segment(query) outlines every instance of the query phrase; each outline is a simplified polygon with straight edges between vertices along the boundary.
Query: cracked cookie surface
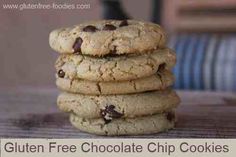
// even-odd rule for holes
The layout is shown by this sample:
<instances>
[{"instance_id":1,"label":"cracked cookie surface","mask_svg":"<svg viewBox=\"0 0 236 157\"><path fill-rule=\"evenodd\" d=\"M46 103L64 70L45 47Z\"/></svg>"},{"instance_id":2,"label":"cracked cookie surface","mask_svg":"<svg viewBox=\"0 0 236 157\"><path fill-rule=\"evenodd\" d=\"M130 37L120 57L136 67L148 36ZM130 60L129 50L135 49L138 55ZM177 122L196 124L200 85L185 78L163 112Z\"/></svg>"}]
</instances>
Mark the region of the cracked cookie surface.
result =
<instances>
[{"instance_id":1,"label":"cracked cookie surface","mask_svg":"<svg viewBox=\"0 0 236 157\"><path fill-rule=\"evenodd\" d=\"M57 104L60 109L65 112L71 112L76 114L77 116L85 118L102 118L101 112L106 106L113 105L115 111L122 114L122 117L135 117L139 116L150 115L167 111L178 106L180 100L174 90L167 89L163 91L154 91L134 94L120 95L105 95L107 96L97 95L92 96L90 95L77 94L67 93L61 93L57 100Z\"/></svg>"},{"instance_id":2,"label":"cracked cookie surface","mask_svg":"<svg viewBox=\"0 0 236 157\"><path fill-rule=\"evenodd\" d=\"M56 82L57 87L63 90L68 92L85 94L92 95L96 95L100 94L103 95L118 94L122 94L137 93L156 90L162 90L174 84L174 77L172 73L170 71L166 70L161 70L161 71L156 73L156 74L146 77L127 81L105 82L99 82L91 81L80 79L75 79L73 80L57 77Z\"/></svg>"},{"instance_id":3,"label":"cracked cookie surface","mask_svg":"<svg viewBox=\"0 0 236 157\"><path fill-rule=\"evenodd\" d=\"M173 128L176 120L174 111L168 111L170 112L147 116L132 118L125 118L115 119L110 122L111 123L106 123L102 118L94 119L89 119L81 118L72 113L70 116L70 120L73 126L74 126L82 131L94 134L103 135L132 135L145 134L149 134L161 132L166 131L169 129Z\"/></svg>"},{"instance_id":4,"label":"cracked cookie surface","mask_svg":"<svg viewBox=\"0 0 236 157\"><path fill-rule=\"evenodd\" d=\"M69 79L71 80L76 79L81 79L93 81L120 81L131 80L149 76L154 74L160 69L158 68L171 69L175 65L176 61L176 54L170 49L164 48L166 49L160 49L149 53L137 55L124 55L117 57L110 57L100 58L90 57L82 55L60 55L56 62L55 66L56 68L58 77Z\"/></svg>"},{"instance_id":5,"label":"cracked cookie surface","mask_svg":"<svg viewBox=\"0 0 236 157\"><path fill-rule=\"evenodd\" d=\"M164 47L166 42L166 35L162 28L158 25L153 23L139 21L133 20L120 21L116 20L103 20L101 21L93 21L76 25L72 27L63 28L52 31L49 36L49 43L52 49L60 53L68 53L85 54L95 56L103 56L109 54L121 54L140 53L144 53L148 51Z\"/></svg>"}]
</instances>

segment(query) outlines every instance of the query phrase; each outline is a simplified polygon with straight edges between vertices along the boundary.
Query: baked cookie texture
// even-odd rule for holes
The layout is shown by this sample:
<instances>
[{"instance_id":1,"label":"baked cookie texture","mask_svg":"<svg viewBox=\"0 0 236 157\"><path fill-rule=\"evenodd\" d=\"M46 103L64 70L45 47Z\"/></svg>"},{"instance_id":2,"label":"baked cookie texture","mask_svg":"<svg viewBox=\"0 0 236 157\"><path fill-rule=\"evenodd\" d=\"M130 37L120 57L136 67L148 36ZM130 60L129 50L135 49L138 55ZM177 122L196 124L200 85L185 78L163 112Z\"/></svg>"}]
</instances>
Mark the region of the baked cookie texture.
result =
<instances>
[{"instance_id":1,"label":"baked cookie texture","mask_svg":"<svg viewBox=\"0 0 236 157\"><path fill-rule=\"evenodd\" d=\"M115 119L111 122L110 123L106 123L102 118L96 119L91 119L81 118L72 113L70 116L70 120L72 124L73 125L77 128L85 132L101 135L108 135L112 136L117 135L133 135L146 134L157 133L161 132L166 131L174 127L175 121L175 112L171 111L169 112L147 116L133 118L129 118Z\"/></svg>"},{"instance_id":2,"label":"baked cookie texture","mask_svg":"<svg viewBox=\"0 0 236 157\"><path fill-rule=\"evenodd\" d=\"M137 117L146 115L150 115L167 111L177 107L180 101L179 97L177 95L173 90L168 89L163 91L156 91L140 93L125 95L105 95L107 96L98 95L90 96L81 94L77 94L63 93L59 95L57 102L59 109L65 112L71 112L76 114L77 116L85 118L100 118L105 117L101 113L102 110L109 109L108 113L113 111L117 112L123 116L121 117ZM108 108L112 105L112 109Z\"/></svg>"},{"instance_id":3,"label":"baked cookie texture","mask_svg":"<svg viewBox=\"0 0 236 157\"><path fill-rule=\"evenodd\" d=\"M56 83L57 87L64 91L66 91L72 93L77 93L91 95L101 95L120 94L124 94L137 93L156 90L163 90L172 85L173 85L174 81L174 76L170 71L166 70L160 70L160 71L156 73L153 75L147 77L126 81L107 82L99 81L101 82L96 81L92 81L80 79L69 79L61 78L57 76Z\"/></svg>"},{"instance_id":4,"label":"baked cookie texture","mask_svg":"<svg viewBox=\"0 0 236 157\"><path fill-rule=\"evenodd\" d=\"M165 47L166 39L166 35L162 28L159 25L147 22L132 20L117 21L115 20L104 20L102 21L92 21L66 28L62 28L52 31L49 36L49 43L52 49L60 53L75 53L88 55L95 56L103 56L109 54L120 54L141 53L145 53L152 50Z\"/></svg>"},{"instance_id":5,"label":"baked cookie texture","mask_svg":"<svg viewBox=\"0 0 236 157\"><path fill-rule=\"evenodd\" d=\"M175 110L180 103L180 99L174 90L170 88L174 82L174 77L171 71L176 63L176 55L174 51L166 47L166 35L163 29L158 25L153 23L133 20L102 20L100 21L92 21L80 24L70 27L57 29L51 32L49 36L49 46L60 54L55 64L56 72L56 86L63 91L57 98L58 108L62 111L70 114L70 122L77 128L82 131L94 134L111 136L122 135L135 135L156 133L166 131L174 127L176 121Z\"/></svg>"},{"instance_id":6,"label":"baked cookie texture","mask_svg":"<svg viewBox=\"0 0 236 157\"><path fill-rule=\"evenodd\" d=\"M154 50L153 52L139 55L133 55L129 56L125 55L117 57L95 58L82 55L61 55L57 60L55 65L57 72L63 71L65 74L62 78L68 78L72 80L75 79L81 79L93 81L118 81L131 80L135 79L149 76L155 74L160 69L166 69L170 70L174 66L176 62L176 54L170 49L166 48L164 49Z\"/></svg>"}]
</instances>

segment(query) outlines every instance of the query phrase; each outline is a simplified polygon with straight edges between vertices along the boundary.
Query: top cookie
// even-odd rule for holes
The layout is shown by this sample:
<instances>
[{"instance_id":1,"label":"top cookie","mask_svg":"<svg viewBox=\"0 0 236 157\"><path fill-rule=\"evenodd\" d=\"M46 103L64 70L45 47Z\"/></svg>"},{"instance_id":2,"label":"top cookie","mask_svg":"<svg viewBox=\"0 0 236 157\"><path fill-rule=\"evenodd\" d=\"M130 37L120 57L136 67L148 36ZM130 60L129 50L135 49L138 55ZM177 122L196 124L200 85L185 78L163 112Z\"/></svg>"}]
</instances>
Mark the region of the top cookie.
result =
<instances>
[{"instance_id":1,"label":"top cookie","mask_svg":"<svg viewBox=\"0 0 236 157\"><path fill-rule=\"evenodd\" d=\"M166 36L164 31L159 25L152 23L133 20L126 20L122 21L114 20L104 20L102 21L93 21L77 25L71 27L58 29L51 32L49 38L49 43L52 49L61 53L66 53L85 54L95 56L114 55L136 53L142 53L159 48L164 48L166 41Z\"/></svg>"}]
</instances>

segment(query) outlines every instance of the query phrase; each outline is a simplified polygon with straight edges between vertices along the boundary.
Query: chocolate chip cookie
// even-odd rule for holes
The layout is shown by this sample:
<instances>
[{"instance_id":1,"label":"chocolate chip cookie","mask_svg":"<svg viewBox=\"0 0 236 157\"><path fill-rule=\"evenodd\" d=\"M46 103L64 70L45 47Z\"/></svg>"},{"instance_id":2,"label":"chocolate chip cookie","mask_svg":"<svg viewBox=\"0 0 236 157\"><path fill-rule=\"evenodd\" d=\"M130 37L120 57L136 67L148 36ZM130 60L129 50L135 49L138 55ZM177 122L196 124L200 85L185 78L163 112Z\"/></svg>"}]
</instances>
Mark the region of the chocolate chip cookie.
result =
<instances>
[{"instance_id":1,"label":"chocolate chip cookie","mask_svg":"<svg viewBox=\"0 0 236 157\"><path fill-rule=\"evenodd\" d=\"M155 74L144 78L135 79L135 80L111 82L101 82L91 81L80 79L72 79L74 80L57 77L56 82L57 87L61 89L62 90L73 93L87 94L90 95L96 95L100 94L100 95L121 94L137 93L156 90L162 90L173 85L174 81L174 77L172 73L170 71L166 70L161 70Z\"/></svg>"},{"instance_id":2,"label":"chocolate chip cookie","mask_svg":"<svg viewBox=\"0 0 236 157\"><path fill-rule=\"evenodd\" d=\"M63 93L59 95L57 102L59 109L65 112L71 112L76 114L77 116L85 118L105 118L101 112L110 106L113 106L112 110L113 110L119 113L124 117L137 117L146 115L150 115L164 112L173 108L177 107L180 101L179 97L176 94L173 90L167 89L163 91L156 91L141 93L132 94L124 95L108 95L104 96L100 95L94 95L94 96L79 94Z\"/></svg>"},{"instance_id":3,"label":"chocolate chip cookie","mask_svg":"<svg viewBox=\"0 0 236 157\"><path fill-rule=\"evenodd\" d=\"M131 135L148 134L161 132L166 131L174 127L175 121L175 115L174 111L169 111L169 112L140 117L132 118L117 118L109 122L105 122L103 118L93 119L88 119L79 117L74 114L70 114L70 120L72 124L73 125L77 128L83 131L94 134L103 135Z\"/></svg>"},{"instance_id":4,"label":"chocolate chip cookie","mask_svg":"<svg viewBox=\"0 0 236 157\"><path fill-rule=\"evenodd\" d=\"M154 74L158 72L159 70L164 69L171 69L175 65L176 61L176 54L170 49L166 48L164 49L159 49L149 53L137 55L125 55L118 57L110 57L98 58L81 55L60 55L55 65L57 72L58 77L72 80L77 79L81 79L93 81L124 81L136 79L149 76Z\"/></svg>"},{"instance_id":5,"label":"chocolate chip cookie","mask_svg":"<svg viewBox=\"0 0 236 157\"><path fill-rule=\"evenodd\" d=\"M102 21L94 21L88 22L81 24L76 25L72 27L57 29L51 32L49 36L49 43L52 49L60 53L78 54L82 54L94 56L119 55L121 54L140 53L145 53L157 49L165 47L166 39L166 35L162 28L158 25L153 23L139 21L133 20L126 20L122 21L116 20L104 20Z\"/></svg>"}]
</instances>

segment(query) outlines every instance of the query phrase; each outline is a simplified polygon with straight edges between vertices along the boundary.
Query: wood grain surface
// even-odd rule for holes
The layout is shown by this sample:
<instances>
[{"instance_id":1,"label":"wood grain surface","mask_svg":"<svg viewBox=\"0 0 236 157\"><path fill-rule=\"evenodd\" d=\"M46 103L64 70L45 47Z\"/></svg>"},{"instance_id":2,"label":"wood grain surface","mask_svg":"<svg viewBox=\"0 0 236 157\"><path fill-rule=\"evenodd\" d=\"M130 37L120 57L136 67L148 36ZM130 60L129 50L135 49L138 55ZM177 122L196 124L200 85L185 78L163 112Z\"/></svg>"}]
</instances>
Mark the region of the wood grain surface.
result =
<instances>
[{"instance_id":1,"label":"wood grain surface","mask_svg":"<svg viewBox=\"0 0 236 157\"><path fill-rule=\"evenodd\" d=\"M0 138L7 138L9 137L14 138L91 138L108 138L106 137L93 135L81 132L70 125L68 119L68 115L59 111L56 106L56 99L58 92L56 89L45 89L23 88L16 89L0 89ZM182 102L177 111L178 121L176 128L164 133L139 136L123 136L127 138L206 138L236 138L236 93L230 93L200 92L178 91L178 94L181 96Z\"/></svg>"}]
</instances>

